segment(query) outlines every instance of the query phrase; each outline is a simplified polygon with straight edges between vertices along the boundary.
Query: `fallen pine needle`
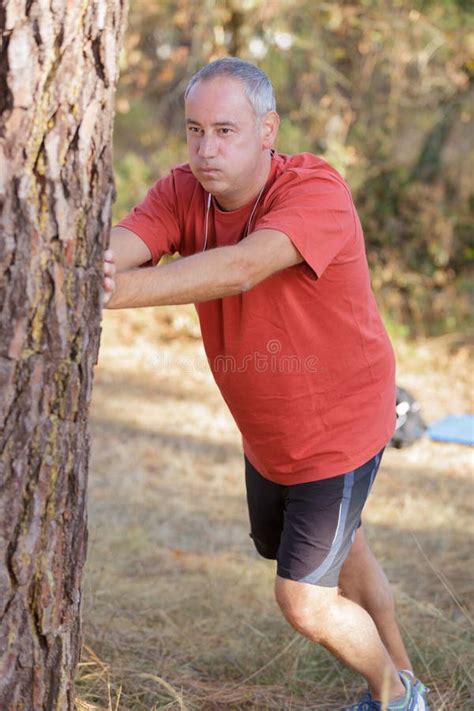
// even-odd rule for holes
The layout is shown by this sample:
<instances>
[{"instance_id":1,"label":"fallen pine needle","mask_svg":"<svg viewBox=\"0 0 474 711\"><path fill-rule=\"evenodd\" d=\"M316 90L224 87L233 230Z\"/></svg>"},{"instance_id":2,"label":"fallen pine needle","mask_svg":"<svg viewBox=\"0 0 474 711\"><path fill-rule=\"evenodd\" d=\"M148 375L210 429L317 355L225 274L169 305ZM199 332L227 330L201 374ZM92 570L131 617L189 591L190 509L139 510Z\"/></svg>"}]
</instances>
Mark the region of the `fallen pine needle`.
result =
<instances>
[{"instance_id":1,"label":"fallen pine needle","mask_svg":"<svg viewBox=\"0 0 474 711\"><path fill-rule=\"evenodd\" d=\"M181 711L186 711L186 708L183 702L182 698L182 694L176 691L172 685L162 678L156 675L148 673L139 673L137 676L155 681L166 689L178 703Z\"/></svg>"}]
</instances>

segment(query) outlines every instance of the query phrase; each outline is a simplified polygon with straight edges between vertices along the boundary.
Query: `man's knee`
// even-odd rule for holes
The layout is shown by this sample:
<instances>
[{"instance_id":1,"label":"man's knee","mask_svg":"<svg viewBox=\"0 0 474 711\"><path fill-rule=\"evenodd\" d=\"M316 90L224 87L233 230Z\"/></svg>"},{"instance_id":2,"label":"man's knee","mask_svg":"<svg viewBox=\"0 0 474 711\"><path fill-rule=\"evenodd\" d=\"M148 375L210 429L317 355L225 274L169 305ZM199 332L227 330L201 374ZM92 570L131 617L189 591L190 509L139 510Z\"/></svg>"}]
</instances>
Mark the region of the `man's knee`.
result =
<instances>
[{"instance_id":1,"label":"man's knee","mask_svg":"<svg viewBox=\"0 0 474 711\"><path fill-rule=\"evenodd\" d=\"M324 630L328 619L331 615L331 610L337 600L337 589L307 584L285 579L277 576L275 584L275 593L276 599L287 621L298 631L313 638L324 638Z\"/></svg>"}]
</instances>

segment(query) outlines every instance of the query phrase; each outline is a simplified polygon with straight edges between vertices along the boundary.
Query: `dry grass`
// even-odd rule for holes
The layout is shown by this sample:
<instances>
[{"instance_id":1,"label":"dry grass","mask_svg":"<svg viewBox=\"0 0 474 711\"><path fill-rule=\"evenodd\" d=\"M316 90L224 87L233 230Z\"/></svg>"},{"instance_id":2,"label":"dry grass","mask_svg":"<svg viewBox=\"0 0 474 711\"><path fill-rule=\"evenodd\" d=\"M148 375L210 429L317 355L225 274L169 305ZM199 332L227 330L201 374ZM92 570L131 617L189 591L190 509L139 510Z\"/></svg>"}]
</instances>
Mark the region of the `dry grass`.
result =
<instances>
[{"instance_id":1,"label":"dry grass","mask_svg":"<svg viewBox=\"0 0 474 711\"><path fill-rule=\"evenodd\" d=\"M274 570L272 562L259 559L249 540L239 435L206 368L191 308L106 314L92 410L93 447L89 491L89 551L84 582L84 650L77 683L78 711L129 711L167 709L231 709L334 710L356 697L363 683L324 652L294 633L279 615L272 593ZM456 445L436 444L424 439L406 451L388 450L364 519L371 542L395 586L401 623L419 675L431 686L433 711L466 711L474 707L470 691L472 671L472 580L471 575L472 491L472 449ZM472 411L467 348L443 340L415 345L398 344L399 382L418 394L427 421L449 413Z\"/></svg>"}]
</instances>

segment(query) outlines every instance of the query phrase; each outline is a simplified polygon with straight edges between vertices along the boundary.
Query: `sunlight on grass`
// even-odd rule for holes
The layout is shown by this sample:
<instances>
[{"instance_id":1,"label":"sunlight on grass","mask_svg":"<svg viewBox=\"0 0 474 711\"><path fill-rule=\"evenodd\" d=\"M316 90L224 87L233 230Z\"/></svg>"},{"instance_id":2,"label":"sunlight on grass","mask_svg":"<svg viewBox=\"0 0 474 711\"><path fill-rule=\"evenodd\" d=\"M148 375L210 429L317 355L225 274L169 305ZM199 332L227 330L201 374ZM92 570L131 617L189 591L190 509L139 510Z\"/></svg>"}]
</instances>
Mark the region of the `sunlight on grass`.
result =
<instances>
[{"instance_id":1,"label":"sunlight on grass","mask_svg":"<svg viewBox=\"0 0 474 711\"><path fill-rule=\"evenodd\" d=\"M166 371L150 367L150 355L155 352L194 359L203 351L193 333L183 333L183 319L140 313L108 314L104 322L103 347L96 377L92 415L93 444L89 501L89 550L84 581L84 649L77 682L77 711L151 711L159 709L317 709L333 711L356 697L364 683L318 647L295 634L282 618L273 597L274 563L258 558L249 539L239 435L208 372L176 368ZM394 585L402 630L418 673L432 689L430 696L435 711L468 711L472 706L472 578L470 574L472 518L472 450L463 446L435 444L424 438L407 451L387 450L365 516L368 537ZM420 345L418 354L398 343L399 377L416 392L428 421L445 412L468 409L471 389L462 355L448 354L427 342ZM178 335L172 338L174 322Z\"/></svg>"}]
</instances>

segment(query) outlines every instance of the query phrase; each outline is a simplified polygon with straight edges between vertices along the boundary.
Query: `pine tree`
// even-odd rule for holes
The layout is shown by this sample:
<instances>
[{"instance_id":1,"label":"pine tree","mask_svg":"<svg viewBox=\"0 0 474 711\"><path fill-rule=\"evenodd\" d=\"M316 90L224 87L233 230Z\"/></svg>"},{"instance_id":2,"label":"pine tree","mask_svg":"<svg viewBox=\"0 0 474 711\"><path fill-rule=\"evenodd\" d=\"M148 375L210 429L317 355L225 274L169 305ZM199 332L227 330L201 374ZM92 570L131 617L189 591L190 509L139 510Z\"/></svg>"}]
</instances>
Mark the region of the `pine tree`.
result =
<instances>
[{"instance_id":1,"label":"pine tree","mask_svg":"<svg viewBox=\"0 0 474 711\"><path fill-rule=\"evenodd\" d=\"M74 679L81 648L81 578L87 546L86 498L89 451L88 412L100 333L102 252L107 243L114 190L111 161L111 137L118 58L127 11L125 0L100 0L93 2L74 0L2 0L0 7L1 48L0 63L0 453L0 708L5 711L69 710L74 708Z\"/></svg>"}]
</instances>

